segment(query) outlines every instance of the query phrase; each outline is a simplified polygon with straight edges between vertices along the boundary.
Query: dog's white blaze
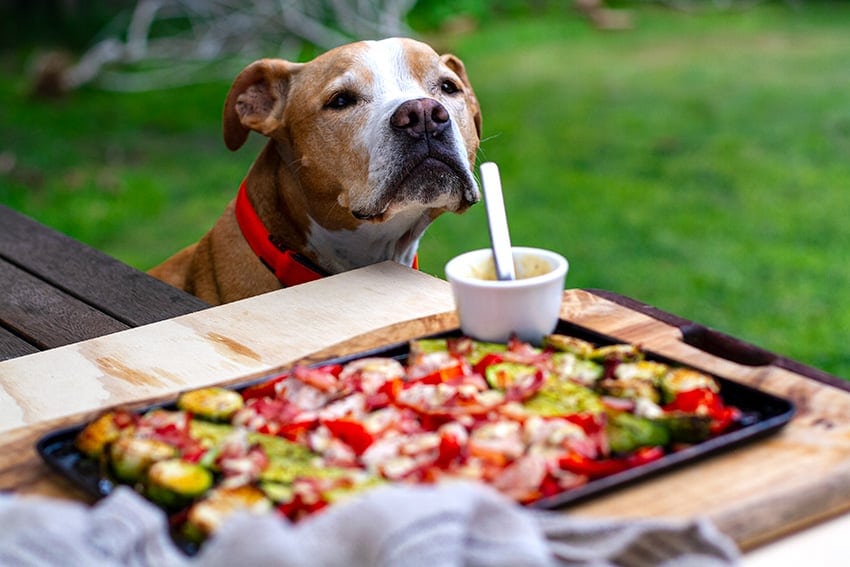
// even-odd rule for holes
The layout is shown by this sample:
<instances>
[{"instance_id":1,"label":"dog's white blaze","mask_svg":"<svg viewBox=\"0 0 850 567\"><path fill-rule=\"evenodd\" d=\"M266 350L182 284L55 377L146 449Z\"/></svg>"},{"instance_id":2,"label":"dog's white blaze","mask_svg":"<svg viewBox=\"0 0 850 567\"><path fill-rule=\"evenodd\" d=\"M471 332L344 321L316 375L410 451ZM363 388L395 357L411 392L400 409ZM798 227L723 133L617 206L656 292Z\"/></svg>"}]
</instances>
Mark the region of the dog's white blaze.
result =
<instances>
[{"instance_id":1,"label":"dog's white blaze","mask_svg":"<svg viewBox=\"0 0 850 567\"><path fill-rule=\"evenodd\" d=\"M383 107L391 106L394 110L402 101L429 96L428 92L421 82L422 78L413 76L411 70L407 64L402 42L398 39L388 39L383 41L369 42L369 48L366 64L371 73L374 83L376 99L381 101Z\"/></svg>"},{"instance_id":2,"label":"dog's white blaze","mask_svg":"<svg viewBox=\"0 0 850 567\"><path fill-rule=\"evenodd\" d=\"M427 80L439 81L440 77L415 77L408 64L402 41L398 37L384 40L366 42L369 46L362 60L370 72L373 84L369 86L373 102L369 118L360 133L360 144L370 152L369 171L365 191L352 191L348 207L367 206L379 200L384 188L383 182L388 178L388 171L398 159L396 147L387 141L390 136L390 120L397 107L405 101L420 98L432 98ZM445 104L451 115L454 145L453 149L459 161L464 163L467 154L462 133L458 124L457 113L464 109ZM442 195L439 203L435 202L431 206L444 206L448 196Z\"/></svg>"},{"instance_id":3,"label":"dog's white blaze","mask_svg":"<svg viewBox=\"0 0 850 567\"><path fill-rule=\"evenodd\" d=\"M418 79L414 77L407 63L401 41L395 38L374 42L368 42L370 47L364 59L373 81L372 89L374 103L371 116L366 126L361 132L364 146L370 149L370 160L369 187L378 187L375 181L384 177L384 169L394 157L395 148L383 141L387 135L392 114L398 106L407 100L422 98L430 96Z\"/></svg>"}]
</instances>

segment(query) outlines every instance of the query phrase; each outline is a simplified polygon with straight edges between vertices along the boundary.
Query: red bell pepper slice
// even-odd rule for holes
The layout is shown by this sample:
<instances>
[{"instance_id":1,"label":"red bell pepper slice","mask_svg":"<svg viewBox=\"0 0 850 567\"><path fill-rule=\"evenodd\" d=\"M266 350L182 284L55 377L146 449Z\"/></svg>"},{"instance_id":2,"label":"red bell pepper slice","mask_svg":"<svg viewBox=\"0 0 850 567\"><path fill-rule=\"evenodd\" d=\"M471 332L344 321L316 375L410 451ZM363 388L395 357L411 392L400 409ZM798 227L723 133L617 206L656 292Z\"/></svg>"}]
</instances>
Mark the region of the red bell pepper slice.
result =
<instances>
[{"instance_id":1,"label":"red bell pepper slice","mask_svg":"<svg viewBox=\"0 0 850 567\"><path fill-rule=\"evenodd\" d=\"M497 352L491 352L484 355L473 367L473 371L483 376L485 375L487 367L504 361L504 354Z\"/></svg>"},{"instance_id":2,"label":"red bell pepper slice","mask_svg":"<svg viewBox=\"0 0 850 567\"><path fill-rule=\"evenodd\" d=\"M586 476L592 479L600 478L612 475L623 471L629 468L625 461L618 459L593 459L575 452L570 452L559 459L559 466L563 469L573 473Z\"/></svg>"},{"instance_id":3,"label":"red bell pepper slice","mask_svg":"<svg viewBox=\"0 0 850 567\"><path fill-rule=\"evenodd\" d=\"M711 390L704 388L699 388L680 392L676 395L673 401L665 406L664 410L679 411L689 413L706 413L710 415L717 410L722 403L718 396Z\"/></svg>"},{"instance_id":4,"label":"red bell pepper slice","mask_svg":"<svg viewBox=\"0 0 850 567\"><path fill-rule=\"evenodd\" d=\"M559 464L562 469L594 479L609 476L660 459L666 454L663 447L643 447L626 457L620 458L592 459L573 451L560 458Z\"/></svg>"},{"instance_id":5,"label":"red bell pepper slice","mask_svg":"<svg viewBox=\"0 0 850 567\"><path fill-rule=\"evenodd\" d=\"M461 456L462 447L457 438L454 435L444 434L441 435L437 458L434 463L435 466L444 469Z\"/></svg>"},{"instance_id":6,"label":"red bell pepper slice","mask_svg":"<svg viewBox=\"0 0 850 567\"><path fill-rule=\"evenodd\" d=\"M404 383L401 378L393 378L385 382L379 387L377 391L371 394L366 397L366 408L369 412L384 408L395 402L398 393L402 390Z\"/></svg>"},{"instance_id":7,"label":"red bell pepper slice","mask_svg":"<svg viewBox=\"0 0 850 567\"><path fill-rule=\"evenodd\" d=\"M543 498L553 496L563 491L562 490L556 478L552 474L547 474L541 483L539 490L542 499Z\"/></svg>"},{"instance_id":8,"label":"red bell pepper slice","mask_svg":"<svg viewBox=\"0 0 850 567\"><path fill-rule=\"evenodd\" d=\"M462 360L458 359L454 359L451 363L445 365L421 377L411 381L407 384L422 383L432 385L450 381L455 378L463 376L465 372L464 364Z\"/></svg>"},{"instance_id":9,"label":"red bell pepper slice","mask_svg":"<svg viewBox=\"0 0 850 567\"><path fill-rule=\"evenodd\" d=\"M633 453L624 458L628 468L632 468L650 463L663 458L666 454L664 447L658 446L652 447L642 447L638 449Z\"/></svg>"},{"instance_id":10,"label":"red bell pepper slice","mask_svg":"<svg viewBox=\"0 0 850 567\"><path fill-rule=\"evenodd\" d=\"M306 438L306 434L318 423L318 419L312 419L308 420L305 420L282 424L278 426L275 434L290 441L297 442L302 442Z\"/></svg>"},{"instance_id":11,"label":"red bell pepper slice","mask_svg":"<svg viewBox=\"0 0 850 567\"><path fill-rule=\"evenodd\" d=\"M179 421L157 424L153 429L154 438L178 448L183 458L188 461L195 462L201 458L206 451L199 441L193 438L190 434L190 426L192 415L188 412L184 412Z\"/></svg>"},{"instance_id":12,"label":"red bell pepper slice","mask_svg":"<svg viewBox=\"0 0 850 567\"><path fill-rule=\"evenodd\" d=\"M592 413L586 412L564 415L564 419L581 427L588 436L592 436L601 432L604 427L604 422L601 414Z\"/></svg>"},{"instance_id":13,"label":"red bell pepper slice","mask_svg":"<svg viewBox=\"0 0 850 567\"><path fill-rule=\"evenodd\" d=\"M328 506L328 502L322 499L316 501L308 504L300 495L296 495L288 502L283 502L277 505L276 510L293 522L310 515Z\"/></svg>"},{"instance_id":14,"label":"red bell pepper slice","mask_svg":"<svg viewBox=\"0 0 850 567\"><path fill-rule=\"evenodd\" d=\"M340 418L342 419L326 420L321 422L326 426L333 436L350 446L357 456L361 455L373 443L374 438L365 427L362 423L351 419Z\"/></svg>"},{"instance_id":15,"label":"red bell pepper slice","mask_svg":"<svg viewBox=\"0 0 850 567\"><path fill-rule=\"evenodd\" d=\"M288 377L289 377L289 373L277 376L261 383L250 386L241 391L241 394L244 400L267 397L272 398L276 397L276 385Z\"/></svg>"},{"instance_id":16,"label":"red bell pepper slice","mask_svg":"<svg viewBox=\"0 0 850 567\"><path fill-rule=\"evenodd\" d=\"M740 411L736 408L725 405L720 395L707 388L698 388L678 393L672 402L664 406L664 411L678 411L708 416L712 420L710 428L712 434L719 434L733 424L740 416Z\"/></svg>"}]
</instances>

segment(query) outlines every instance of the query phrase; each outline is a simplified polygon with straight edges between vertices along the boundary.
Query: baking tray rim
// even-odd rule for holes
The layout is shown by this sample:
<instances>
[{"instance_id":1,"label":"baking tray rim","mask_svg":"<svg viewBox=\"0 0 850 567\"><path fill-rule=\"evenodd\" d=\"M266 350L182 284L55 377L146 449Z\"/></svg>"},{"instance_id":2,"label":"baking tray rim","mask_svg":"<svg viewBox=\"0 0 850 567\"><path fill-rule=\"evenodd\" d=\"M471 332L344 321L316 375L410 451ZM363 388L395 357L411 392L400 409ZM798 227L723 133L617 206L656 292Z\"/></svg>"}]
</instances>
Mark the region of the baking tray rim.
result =
<instances>
[{"instance_id":1,"label":"baking tray rim","mask_svg":"<svg viewBox=\"0 0 850 567\"><path fill-rule=\"evenodd\" d=\"M760 408L742 407L744 411L765 413L754 422L705 441L668 454L662 458L618 473L590 481L585 485L536 501L528 506L534 508L553 509L562 508L640 481L701 460L777 432L792 420L796 410L792 401L757 388L719 375L687 361L662 355L651 350L642 348L647 358L669 364L691 368L706 373L718 381L724 401L740 407L739 396L762 401ZM95 479L84 471L81 475L73 467L88 459L72 445L76 436L89 421L85 421L48 432L37 440L35 448L42 460L52 469L91 496L98 499L107 496L118 483L101 474ZM354 353L309 363L313 366L348 362L358 359L373 356L386 356L401 358L407 356L410 340L461 336L460 328L455 328L402 341L393 342ZM555 331L591 341L598 345L613 344L640 344L621 340L561 318ZM287 369L276 369L260 376L224 386L239 391L286 373ZM151 409L174 407L177 395L172 400L142 406L132 411L143 412ZM64 461L72 457L70 465ZM733 400L728 399L731 392Z\"/></svg>"}]
</instances>

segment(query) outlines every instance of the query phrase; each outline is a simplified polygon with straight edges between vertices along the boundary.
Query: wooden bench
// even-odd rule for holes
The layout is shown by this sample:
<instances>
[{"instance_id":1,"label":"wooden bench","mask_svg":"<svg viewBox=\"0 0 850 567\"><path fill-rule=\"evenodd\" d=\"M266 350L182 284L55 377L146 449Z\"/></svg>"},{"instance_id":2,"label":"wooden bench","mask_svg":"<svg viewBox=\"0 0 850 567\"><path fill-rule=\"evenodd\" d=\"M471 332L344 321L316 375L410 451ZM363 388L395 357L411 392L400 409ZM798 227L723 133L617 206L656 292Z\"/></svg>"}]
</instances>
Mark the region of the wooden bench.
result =
<instances>
[{"instance_id":1,"label":"wooden bench","mask_svg":"<svg viewBox=\"0 0 850 567\"><path fill-rule=\"evenodd\" d=\"M193 296L177 289L7 207L0 204L0 361L76 342L205 309L210 306Z\"/></svg>"}]
</instances>

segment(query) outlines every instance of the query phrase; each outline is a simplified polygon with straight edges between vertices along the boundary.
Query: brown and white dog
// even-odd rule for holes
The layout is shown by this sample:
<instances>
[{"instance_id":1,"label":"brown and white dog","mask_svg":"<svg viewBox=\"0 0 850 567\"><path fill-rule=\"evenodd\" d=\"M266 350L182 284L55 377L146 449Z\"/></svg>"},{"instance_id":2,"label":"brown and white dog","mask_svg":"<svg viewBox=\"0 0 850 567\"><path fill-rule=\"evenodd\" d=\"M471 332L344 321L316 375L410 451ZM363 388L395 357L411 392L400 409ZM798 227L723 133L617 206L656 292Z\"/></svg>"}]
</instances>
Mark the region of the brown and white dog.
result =
<instances>
[{"instance_id":1,"label":"brown and white dog","mask_svg":"<svg viewBox=\"0 0 850 567\"><path fill-rule=\"evenodd\" d=\"M202 239L151 270L150 274L216 305L386 260L413 266L420 238L429 224L444 211L462 212L480 198L472 172L481 134L480 109L461 60L450 54L438 55L430 46L407 38L358 42L333 49L305 64L267 58L250 64L237 77L226 99L223 115L223 135L228 148L235 151L243 145L252 129L270 139L247 175L237 197Z\"/></svg>"}]
</instances>

